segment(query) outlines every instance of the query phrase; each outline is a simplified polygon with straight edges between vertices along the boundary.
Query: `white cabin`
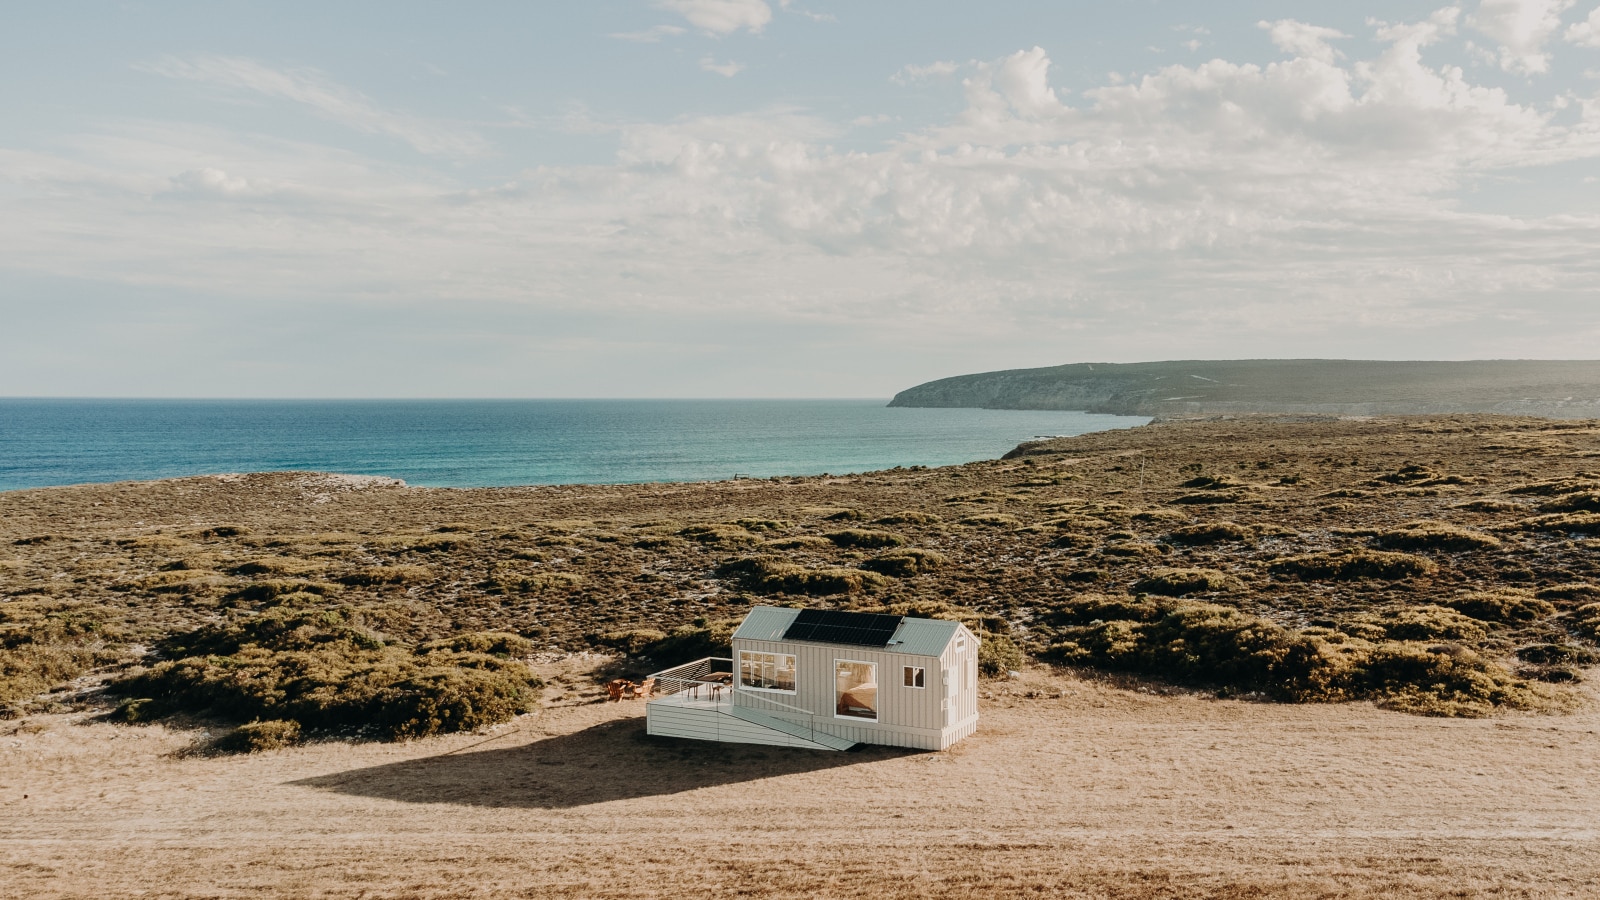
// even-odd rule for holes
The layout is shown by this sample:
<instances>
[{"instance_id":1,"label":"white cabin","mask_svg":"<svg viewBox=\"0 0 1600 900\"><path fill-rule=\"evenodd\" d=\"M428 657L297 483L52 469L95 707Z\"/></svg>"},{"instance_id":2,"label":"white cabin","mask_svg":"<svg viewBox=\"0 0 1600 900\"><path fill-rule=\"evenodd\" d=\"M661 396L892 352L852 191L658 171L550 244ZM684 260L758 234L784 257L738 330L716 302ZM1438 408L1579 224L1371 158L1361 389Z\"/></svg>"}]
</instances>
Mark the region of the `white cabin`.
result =
<instances>
[{"instance_id":1,"label":"white cabin","mask_svg":"<svg viewBox=\"0 0 1600 900\"><path fill-rule=\"evenodd\" d=\"M654 674L658 696L647 705L647 729L650 734L707 740L842 750L860 743L940 750L975 732L978 720L977 695L978 639L960 622L887 615L760 606L753 608L732 637L732 659L705 659Z\"/></svg>"}]
</instances>

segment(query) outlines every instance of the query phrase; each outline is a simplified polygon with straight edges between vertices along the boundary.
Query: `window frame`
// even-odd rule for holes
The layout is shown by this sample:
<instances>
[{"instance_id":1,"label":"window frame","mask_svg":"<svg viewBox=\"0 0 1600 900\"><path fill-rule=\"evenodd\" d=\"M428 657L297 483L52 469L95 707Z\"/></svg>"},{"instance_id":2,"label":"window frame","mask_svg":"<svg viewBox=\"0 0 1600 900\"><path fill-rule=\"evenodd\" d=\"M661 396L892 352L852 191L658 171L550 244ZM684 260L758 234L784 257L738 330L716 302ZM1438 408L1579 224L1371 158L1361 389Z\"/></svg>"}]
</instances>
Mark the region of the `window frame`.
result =
<instances>
[{"instance_id":1,"label":"window frame","mask_svg":"<svg viewBox=\"0 0 1600 900\"><path fill-rule=\"evenodd\" d=\"M910 689L926 690L926 666L903 665L903 687Z\"/></svg>"},{"instance_id":2,"label":"window frame","mask_svg":"<svg viewBox=\"0 0 1600 900\"><path fill-rule=\"evenodd\" d=\"M736 661L739 689L745 691L793 695L798 693L798 671L796 654L771 651L740 649ZM774 676L780 669L778 660L785 658L789 660L788 670L792 674L794 687L788 688L755 686L745 683L745 656L754 656L771 657ZM772 683L777 683L775 676Z\"/></svg>"},{"instance_id":3,"label":"window frame","mask_svg":"<svg viewBox=\"0 0 1600 900\"><path fill-rule=\"evenodd\" d=\"M834 718L839 720L871 723L875 724L881 721L882 685L876 681L879 664L873 661L835 658L833 668ZM871 718L863 716L840 714L838 709L841 696L838 686L838 670L842 664L861 665L871 667L872 683L876 685L877 694L875 695Z\"/></svg>"}]
</instances>

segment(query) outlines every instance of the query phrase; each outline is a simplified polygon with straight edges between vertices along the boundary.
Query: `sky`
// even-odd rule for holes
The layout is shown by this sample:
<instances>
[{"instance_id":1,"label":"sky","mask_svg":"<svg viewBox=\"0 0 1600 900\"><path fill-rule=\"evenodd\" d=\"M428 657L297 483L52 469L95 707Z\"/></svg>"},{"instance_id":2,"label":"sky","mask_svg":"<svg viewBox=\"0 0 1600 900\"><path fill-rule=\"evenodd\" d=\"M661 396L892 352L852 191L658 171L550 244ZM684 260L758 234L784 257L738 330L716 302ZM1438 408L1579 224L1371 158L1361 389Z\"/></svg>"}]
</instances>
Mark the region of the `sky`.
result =
<instances>
[{"instance_id":1,"label":"sky","mask_svg":"<svg viewBox=\"0 0 1600 900\"><path fill-rule=\"evenodd\" d=\"M569 2L59 1L0 10L0 396L311 397L882 397L938 376L1075 362L1213 358L1594 358L1600 343L1600 0L1341 3L1022 0L589 0Z\"/></svg>"}]
</instances>

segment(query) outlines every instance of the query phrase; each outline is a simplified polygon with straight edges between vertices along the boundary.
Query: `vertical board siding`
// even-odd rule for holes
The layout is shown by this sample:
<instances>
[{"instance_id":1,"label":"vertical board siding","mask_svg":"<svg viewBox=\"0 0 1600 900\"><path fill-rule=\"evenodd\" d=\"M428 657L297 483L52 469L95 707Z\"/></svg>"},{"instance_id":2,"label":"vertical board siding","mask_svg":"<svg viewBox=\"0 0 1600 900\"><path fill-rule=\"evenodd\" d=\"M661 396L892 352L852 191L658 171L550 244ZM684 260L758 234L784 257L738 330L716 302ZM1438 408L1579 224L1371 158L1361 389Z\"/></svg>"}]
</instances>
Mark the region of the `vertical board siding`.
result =
<instances>
[{"instance_id":1,"label":"vertical board siding","mask_svg":"<svg viewBox=\"0 0 1600 900\"><path fill-rule=\"evenodd\" d=\"M964 651L955 653L953 640L940 657L916 656L867 648L794 642L735 639L732 647L735 663L734 705L755 709L859 743L939 750L975 729L976 691L968 688L966 664L976 664L977 640L964 627L958 632L966 636ZM844 660L875 663L878 688L878 722L835 716L835 662ZM794 654L796 658L796 693L765 693L738 689L739 651ZM904 685L903 668L906 664L925 668L925 689L910 688ZM943 674L949 672L959 686L946 720ZM795 707L809 711L812 716L795 711Z\"/></svg>"}]
</instances>

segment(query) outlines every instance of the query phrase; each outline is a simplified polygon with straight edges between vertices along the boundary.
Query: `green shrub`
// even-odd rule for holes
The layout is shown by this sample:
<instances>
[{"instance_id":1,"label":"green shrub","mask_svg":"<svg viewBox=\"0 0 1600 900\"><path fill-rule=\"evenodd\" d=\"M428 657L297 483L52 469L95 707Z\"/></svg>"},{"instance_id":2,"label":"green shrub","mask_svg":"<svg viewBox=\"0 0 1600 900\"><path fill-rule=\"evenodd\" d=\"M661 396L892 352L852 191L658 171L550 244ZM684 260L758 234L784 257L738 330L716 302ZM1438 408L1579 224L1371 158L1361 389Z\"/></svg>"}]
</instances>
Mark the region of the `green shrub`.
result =
<instances>
[{"instance_id":1,"label":"green shrub","mask_svg":"<svg viewBox=\"0 0 1600 900\"><path fill-rule=\"evenodd\" d=\"M930 513L912 510L906 510L876 519L874 524L891 525L929 525L936 524L942 521L941 517Z\"/></svg>"},{"instance_id":2,"label":"green shrub","mask_svg":"<svg viewBox=\"0 0 1600 900\"><path fill-rule=\"evenodd\" d=\"M1176 497L1171 502L1176 504L1191 505L1219 505L1240 503L1249 500L1252 496L1244 491L1202 491Z\"/></svg>"},{"instance_id":3,"label":"green shrub","mask_svg":"<svg viewBox=\"0 0 1600 900\"><path fill-rule=\"evenodd\" d=\"M1540 643L1517 648L1516 655L1521 661L1541 665L1577 665L1582 666L1593 665L1600 661L1600 654L1590 648L1567 644Z\"/></svg>"},{"instance_id":4,"label":"green shrub","mask_svg":"<svg viewBox=\"0 0 1600 900\"><path fill-rule=\"evenodd\" d=\"M667 634L659 630L646 628L641 628L607 632L595 638L597 644L615 649L629 656L638 656L644 654L667 638Z\"/></svg>"},{"instance_id":5,"label":"green shrub","mask_svg":"<svg viewBox=\"0 0 1600 900\"><path fill-rule=\"evenodd\" d=\"M322 596L335 594L341 589L339 585L323 582L292 580L269 580L253 582L242 586L224 595L224 600L242 600L252 602L271 602L280 597L295 594L312 594Z\"/></svg>"},{"instance_id":6,"label":"green shrub","mask_svg":"<svg viewBox=\"0 0 1600 900\"><path fill-rule=\"evenodd\" d=\"M1019 527L1022 523L1015 517L1007 514L991 513L968 516L960 519L959 523L964 525L984 527Z\"/></svg>"},{"instance_id":7,"label":"green shrub","mask_svg":"<svg viewBox=\"0 0 1600 900\"><path fill-rule=\"evenodd\" d=\"M943 555L935 551L916 548L905 548L889 551L862 563L862 568L885 575L896 577L909 577L935 570L945 565L947 560Z\"/></svg>"},{"instance_id":8,"label":"green shrub","mask_svg":"<svg viewBox=\"0 0 1600 900\"><path fill-rule=\"evenodd\" d=\"M699 524L689 526L677 532L680 536L699 543L721 546L740 546L760 543L760 538L739 525L723 524Z\"/></svg>"},{"instance_id":9,"label":"green shrub","mask_svg":"<svg viewBox=\"0 0 1600 900\"><path fill-rule=\"evenodd\" d=\"M733 580L751 590L763 593L779 593L825 595L857 592L881 587L887 584L880 575L859 569L837 568L809 569L793 563L767 557L752 557L725 563L716 570L719 576Z\"/></svg>"},{"instance_id":10,"label":"green shrub","mask_svg":"<svg viewBox=\"0 0 1600 900\"><path fill-rule=\"evenodd\" d=\"M504 632L466 632L443 639L425 643L418 648L418 653L427 653L444 650L450 652L484 654L506 658L522 658L532 655L536 648L532 641L520 635Z\"/></svg>"},{"instance_id":11,"label":"green shrub","mask_svg":"<svg viewBox=\"0 0 1600 900\"><path fill-rule=\"evenodd\" d=\"M213 747L221 752L242 753L264 752L286 748L299 742L301 738L301 725L293 720L271 720L250 722L219 738L213 743Z\"/></svg>"},{"instance_id":12,"label":"green shrub","mask_svg":"<svg viewBox=\"0 0 1600 900\"><path fill-rule=\"evenodd\" d=\"M1492 622L1511 623L1526 623L1555 614L1555 607L1547 601L1533 597L1528 592L1514 589L1501 589L1493 591L1468 593L1440 601L1442 605L1450 607L1476 619Z\"/></svg>"},{"instance_id":13,"label":"green shrub","mask_svg":"<svg viewBox=\"0 0 1600 900\"><path fill-rule=\"evenodd\" d=\"M788 521L752 518L740 518L733 523L751 532L772 531L779 531L791 527Z\"/></svg>"},{"instance_id":14,"label":"green shrub","mask_svg":"<svg viewBox=\"0 0 1600 900\"><path fill-rule=\"evenodd\" d=\"M1437 570L1437 566L1426 558L1403 553L1367 550L1324 552L1275 560L1269 567L1274 574L1287 575L1309 580L1350 580L1366 578L1395 580L1431 574Z\"/></svg>"},{"instance_id":15,"label":"green shrub","mask_svg":"<svg viewBox=\"0 0 1600 900\"><path fill-rule=\"evenodd\" d=\"M1600 490L1588 490L1564 495L1556 499L1540 505L1539 509L1543 512L1600 512Z\"/></svg>"},{"instance_id":16,"label":"green shrub","mask_svg":"<svg viewBox=\"0 0 1600 900\"><path fill-rule=\"evenodd\" d=\"M834 548L834 543L827 538L815 535L801 535L789 538L766 542L765 547L777 550L822 550Z\"/></svg>"},{"instance_id":17,"label":"green shrub","mask_svg":"<svg viewBox=\"0 0 1600 900\"><path fill-rule=\"evenodd\" d=\"M1238 578L1216 570L1201 568L1167 568L1155 570L1147 574L1134 585L1135 591L1178 597L1201 592L1236 592L1244 590L1244 585Z\"/></svg>"},{"instance_id":18,"label":"green shrub","mask_svg":"<svg viewBox=\"0 0 1600 900\"><path fill-rule=\"evenodd\" d=\"M1600 642L1600 603L1592 603L1578 607L1571 615L1571 627L1577 633L1592 640Z\"/></svg>"},{"instance_id":19,"label":"green shrub","mask_svg":"<svg viewBox=\"0 0 1600 900\"><path fill-rule=\"evenodd\" d=\"M1513 526L1528 531L1583 534L1600 534L1600 513L1581 512L1543 515L1524 519Z\"/></svg>"},{"instance_id":20,"label":"green shrub","mask_svg":"<svg viewBox=\"0 0 1600 900\"><path fill-rule=\"evenodd\" d=\"M1540 697L1502 667L1465 648L1411 643L1390 643L1374 647L1362 665L1361 676L1367 693L1381 698L1385 707L1415 714L1452 717L1481 717L1500 707L1529 708L1539 704Z\"/></svg>"},{"instance_id":21,"label":"green shrub","mask_svg":"<svg viewBox=\"0 0 1600 900\"><path fill-rule=\"evenodd\" d=\"M1484 533L1445 524L1417 522L1405 525L1400 529L1381 532L1375 539L1379 546L1393 550L1438 550L1453 552L1493 549L1502 546L1498 539Z\"/></svg>"},{"instance_id":22,"label":"green shrub","mask_svg":"<svg viewBox=\"0 0 1600 900\"><path fill-rule=\"evenodd\" d=\"M1595 601L1600 600L1600 585L1580 582L1574 582L1543 587L1538 589L1534 595L1540 599L1566 601L1570 602L1579 601Z\"/></svg>"},{"instance_id":23,"label":"green shrub","mask_svg":"<svg viewBox=\"0 0 1600 900\"><path fill-rule=\"evenodd\" d=\"M985 633L979 635L978 670L986 676L997 677L1014 670L1019 670L1026 664L1026 659L1021 651L1009 637L1001 634Z\"/></svg>"},{"instance_id":24,"label":"green shrub","mask_svg":"<svg viewBox=\"0 0 1600 900\"><path fill-rule=\"evenodd\" d=\"M655 665L666 668L708 657L731 657L731 638L741 619L725 619L707 623L703 625L681 626L654 643L641 646L636 655L649 658Z\"/></svg>"},{"instance_id":25,"label":"green shrub","mask_svg":"<svg viewBox=\"0 0 1600 900\"><path fill-rule=\"evenodd\" d=\"M1378 622L1390 639L1404 641L1439 641L1474 642L1483 640L1486 636L1486 631L1482 623L1453 609L1435 605L1427 605L1415 608L1406 608L1392 611L1382 617Z\"/></svg>"},{"instance_id":26,"label":"green shrub","mask_svg":"<svg viewBox=\"0 0 1600 900\"><path fill-rule=\"evenodd\" d=\"M224 625L202 628L163 643L162 650L174 658L114 680L107 688L114 694L147 701L136 708L140 718L155 718L182 712L244 722L284 720L310 730L359 730L388 739L409 738L502 722L535 706L540 682L524 664L484 653L451 649L449 640L414 650L386 641L362 625L360 611L346 608L277 608ZM521 648L515 635L458 635L461 646L511 652Z\"/></svg>"},{"instance_id":27,"label":"green shrub","mask_svg":"<svg viewBox=\"0 0 1600 900\"><path fill-rule=\"evenodd\" d=\"M1166 542L1189 546L1198 546L1226 542L1236 542L1253 541L1256 531L1250 527L1227 521L1201 523L1176 529L1164 536Z\"/></svg>"},{"instance_id":28,"label":"green shrub","mask_svg":"<svg viewBox=\"0 0 1600 900\"><path fill-rule=\"evenodd\" d=\"M840 531L832 532L825 535L828 540L841 548L878 548L902 546L905 542L904 538L889 532L861 529L846 529Z\"/></svg>"},{"instance_id":29,"label":"green shrub","mask_svg":"<svg viewBox=\"0 0 1600 900\"><path fill-rule=\"evenodd\" d=\"M432 571L426 567L413 565L396 565L364 568L345 573L337 578L341 583L357 586L409 585L424 583L432 580L434 576Z\"/></svg>"}]
</instances>

